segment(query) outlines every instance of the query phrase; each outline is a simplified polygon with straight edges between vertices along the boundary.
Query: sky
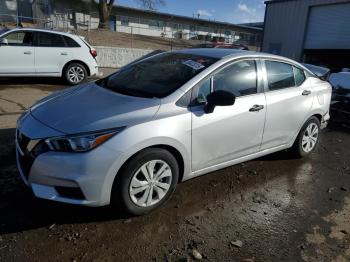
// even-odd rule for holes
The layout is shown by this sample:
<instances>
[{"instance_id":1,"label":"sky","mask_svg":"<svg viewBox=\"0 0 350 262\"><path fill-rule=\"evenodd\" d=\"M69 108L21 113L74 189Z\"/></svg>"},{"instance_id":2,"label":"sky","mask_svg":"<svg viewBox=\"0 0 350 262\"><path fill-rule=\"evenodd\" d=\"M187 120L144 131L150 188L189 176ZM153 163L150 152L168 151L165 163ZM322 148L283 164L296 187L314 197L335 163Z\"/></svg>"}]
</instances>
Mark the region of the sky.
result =
<instances>
[{"instance_id":1,"label":"sky","mask_svg":"<svg viewBox=\"0 0 350 262\"><path fill-rule=\"evenodd\" d=\"M262 22L264 19L264 15L265 9L264 0L165 0L166 4L165 6L158 6L157 11L192 17L194 15L200 14L200 18L221 21L236 24L241 23ZM136 0L116 0L117 4L125 6L140 8L140 1Z\"/></svg>"}]
</instances>

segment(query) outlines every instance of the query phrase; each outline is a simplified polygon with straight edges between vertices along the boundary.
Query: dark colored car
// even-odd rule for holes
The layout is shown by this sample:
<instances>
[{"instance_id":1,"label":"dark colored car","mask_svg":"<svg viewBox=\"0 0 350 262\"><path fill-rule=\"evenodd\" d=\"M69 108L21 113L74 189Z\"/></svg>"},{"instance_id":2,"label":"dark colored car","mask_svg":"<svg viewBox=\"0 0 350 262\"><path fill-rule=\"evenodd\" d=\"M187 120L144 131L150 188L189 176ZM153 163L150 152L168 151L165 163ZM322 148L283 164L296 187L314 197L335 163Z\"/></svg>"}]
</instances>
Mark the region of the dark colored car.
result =
<instances>
[{"instance_id":1,"label":"dark colored car","mask_svg":"<svg viewBox=\"0 0 350 262\"><path fill-rule=\"evenodd\" d=\"M332 86L333 91L332 96L331 109L331 113L334 119L343 122L350 123L350 72L340 72L338 73L334 73L329 76L329 81Z\"/></svg>"},{"instance_id":2,"label":"dark colored car","mask_svg":"<svg viewBox=\"0 0 350 262\"><path fill-rule=\"evenodd\" d=\"M210 42L206 43L200 44L194 47L197 48L221 48L232 49L245 50L249 50L249 49L246 45L240 44L227 43L221 42Z\"/></svg>"},{"instance_id":3,"label":"dark colored car","mask_svg":"<svg viewBox=\"0 0 350 262\"><path fill-rule=\"evenodd\" d=\"M1 28L0 31L0 35L10 30L6 28Z\"/></svg>"}]
</instances>

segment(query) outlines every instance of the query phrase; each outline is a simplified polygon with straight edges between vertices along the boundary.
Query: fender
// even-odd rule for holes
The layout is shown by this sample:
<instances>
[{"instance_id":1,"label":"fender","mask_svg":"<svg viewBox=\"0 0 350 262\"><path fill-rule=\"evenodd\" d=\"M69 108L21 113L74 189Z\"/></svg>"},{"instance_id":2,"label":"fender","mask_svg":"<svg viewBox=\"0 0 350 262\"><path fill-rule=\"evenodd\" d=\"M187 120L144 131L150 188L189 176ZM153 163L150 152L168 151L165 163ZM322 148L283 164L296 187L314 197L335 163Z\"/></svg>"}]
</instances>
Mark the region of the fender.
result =
<instances>
[{"instance_id":1,"label":"fender","mask_svg":"<svg viewBox=\"0 0 350 262\"><path fill-rule=\"evenodd\" d=\"M305 118L302 123L299 127L298 131L294 134L292 139L290 143L288 144L288 148L292 147L298 135L301 130L301 129L308 120L313 116L317 115L321 116L322 119L325 114L321 109L315 109L310 112L309 113Z\"/></svg>"},{"instance_id":2,"label":"fender","mask_svg":"<svg viewBox=\"0 0 350 262\"><path fill-rule=\"evenodd\" d=\"M187 180L184 178L188 177L191 172L191 163L190 152L178 141L172 138L168 137L154 137L137 144L131 147L128 151L121 154L110 168L104 182L104 188L107 188L103 193L102 199L105 204L109 204L112 191L113 184L122 166L133 156L144 149L151 147L162 146L169 146L175 148L179 152L183 159L184 165L184 169L183 180Z\"/></svg>"}]
</instances>

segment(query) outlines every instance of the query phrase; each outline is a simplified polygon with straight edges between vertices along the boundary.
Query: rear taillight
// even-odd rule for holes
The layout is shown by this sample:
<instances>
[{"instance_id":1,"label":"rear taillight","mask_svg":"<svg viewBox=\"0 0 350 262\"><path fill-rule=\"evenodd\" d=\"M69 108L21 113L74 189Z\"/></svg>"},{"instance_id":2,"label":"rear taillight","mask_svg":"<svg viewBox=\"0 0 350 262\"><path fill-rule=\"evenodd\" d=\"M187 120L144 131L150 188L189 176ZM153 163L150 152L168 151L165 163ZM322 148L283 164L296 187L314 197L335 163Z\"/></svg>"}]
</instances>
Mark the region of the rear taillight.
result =
<instances>
[{"instance_id":1,"label":"rear taillight","mask_svg":"<svg viewBox=\"0 0 350 262\"><path fill-rule=\"evenodd\" d=\"M94 49L90 49L90 52L94 59L95 58L97 57L97 51Z\"/></svg>"}]
</instances>

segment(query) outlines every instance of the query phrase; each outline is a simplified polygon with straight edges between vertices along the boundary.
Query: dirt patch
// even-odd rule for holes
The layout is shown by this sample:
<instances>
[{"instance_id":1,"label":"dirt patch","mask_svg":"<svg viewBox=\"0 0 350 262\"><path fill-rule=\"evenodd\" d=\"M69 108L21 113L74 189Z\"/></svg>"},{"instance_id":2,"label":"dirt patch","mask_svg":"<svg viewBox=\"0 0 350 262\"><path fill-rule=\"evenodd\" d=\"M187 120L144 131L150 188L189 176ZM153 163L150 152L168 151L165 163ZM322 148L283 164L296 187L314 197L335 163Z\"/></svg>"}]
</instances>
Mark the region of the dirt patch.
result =
<instances>
[{"instance_id":1,"label":"dirt patch","mask_svg":"<svg viewBox=\"0 0 350 262\"><path fill-rule=\"evenodd\" d=\"M36 199L30 190L23 185L16 168L14 140L15 123L18 115L13 115L4 126L4 115L0 116L0 212L0 261L140 261L190 261L200 257L205 261L350 261L349 240L350 191L346 189L350 184L350 130L342 126L331 126L323 132L318 150L308 159L292 159L287 153L283 152L238 165L203 176L178 185L175 194L167 204L155 212L143 217L127 217L111 207L89 208L68 205ZM16 102L7 104L1 100L0 105L7 110L20 110L18 103L27 108L29 104L53 91L65 87L52 85L45 87L39 83L27 85L4 85L0 87L0 97Z\"/></svg>"},{"instance_id":2,"label":"dirt patch","mask_svg":"<svg viewBox=\"0 0 350 262\"><path fill-rule=\"evenodd\" d=\"M117 47L134 48L156 50L164 50L183 49L192 48L197 45L204 43L206 41L198 40L172 39L163 37L158 37L139 35L133 35L126 33L109 31L107 30L94 30L90 32L84 30L76 31L76 34L84 36L92 45L97 46L108 46ZM250 50L259 52L260 48L255 46L248 46Z\"/></svg>"}]
</instances>

